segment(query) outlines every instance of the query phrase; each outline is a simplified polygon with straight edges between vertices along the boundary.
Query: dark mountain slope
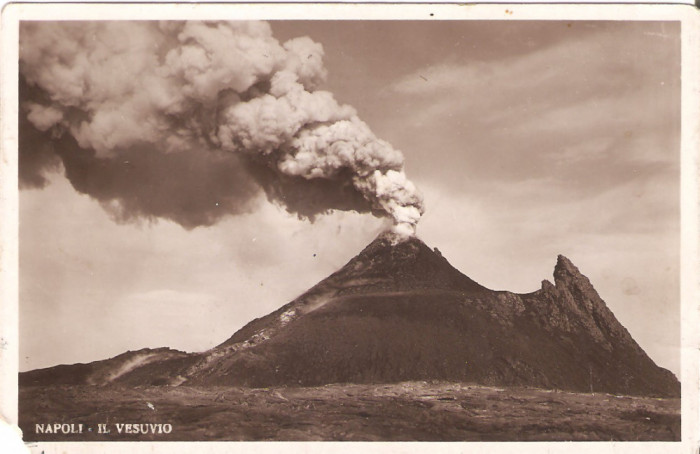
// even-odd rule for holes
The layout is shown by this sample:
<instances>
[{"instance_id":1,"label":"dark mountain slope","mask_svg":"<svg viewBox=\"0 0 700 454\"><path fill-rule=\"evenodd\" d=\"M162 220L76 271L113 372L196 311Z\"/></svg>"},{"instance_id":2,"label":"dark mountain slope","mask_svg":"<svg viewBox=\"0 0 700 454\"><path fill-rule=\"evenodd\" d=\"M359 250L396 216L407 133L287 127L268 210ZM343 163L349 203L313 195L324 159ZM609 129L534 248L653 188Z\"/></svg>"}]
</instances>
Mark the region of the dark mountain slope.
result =
<instances>
[{"instance_id":1,"label":"dark mountain slope","mask_svg":"<svg viewBox=\"0 0 700 454\"><path fill-rule=\"evenodd\" d=\"M673 374L655 365L614 317L587 280L570 261L560 255L555 270L555 285L545 281L541 290L523 295L488 290L456 270L440 255L415 238L396 244L388 237L380 237L338 271L289 304L263 318L253 321L216 349L217 358L199 366L189 374L191 383L234 384L261 386L292 384L313 385L338 382L389 382L420 379L442 379L502 385L517 385L574 390L667 396L679 395L679 384Z\"/></svg>"},{"instance_id":2,"label":"dark mountain slope","mask_svg":"<svg viewBox=\"0 0 700 454\"><path fill-rule=\"evenodd\" d=\"M191 354L167 348L161 348L153 349L145 348L137 351L129 351L110 359L83 364L63 365L29 371L19 374L19 382L20 386L56 384L63 385L88 384L86 385L97 384L101 385L115 382L125 382L133 374L142 375L144 370L164 369L163 365L172 363L183 362L187 363L196 361L198 354ZM140 384L162 384L170 382L173 370L168 369L161 374L153 373L138 382Z\"/></svg>"},{"instance_id":3,"label":"dark mountain slope","mask_svg":"<svg viewBox=\"0 0 700 454\"><path fill-rule=\"evenodd\" d=\"M171 354L160 359L154 356L112 379L116 383L147 384L244 385L258 387L277 385L317 385L331 383L375 383L433 379L472 382L493 385L509 385L657 396L679 396L680 386L674 375L654 364L612 314L585 276L568 260L560 255L554 273L554 284L544 280L541 290L524 295L486 289L451 266L437 250L432 250L415 237L401 242L385 234L374 241L342 268L279 310L248 324L219 346L202 354Z\"/></svg>"}]
</instances>

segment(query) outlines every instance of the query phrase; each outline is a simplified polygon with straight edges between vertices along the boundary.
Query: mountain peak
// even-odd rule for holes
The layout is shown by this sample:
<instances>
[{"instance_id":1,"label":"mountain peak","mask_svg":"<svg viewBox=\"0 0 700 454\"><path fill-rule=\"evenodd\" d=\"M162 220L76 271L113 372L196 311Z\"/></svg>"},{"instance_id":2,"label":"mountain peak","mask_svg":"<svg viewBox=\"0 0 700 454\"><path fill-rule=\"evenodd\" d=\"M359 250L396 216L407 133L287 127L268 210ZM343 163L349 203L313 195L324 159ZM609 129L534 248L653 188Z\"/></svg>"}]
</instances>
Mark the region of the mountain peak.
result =
<instances>
[{"instance_id":1,"label":"mountain peak","mask_svg":"<svg viewBox=\"0 0 700 454\"><path fill-rule=\"evenodd\" d=\"M414 258L421 252L430 251L427 245L416 236L405 237L394 233L390 231L387 231L382 233L373 241L360 252L356 258L364 258L389 255L396 260L404 260Z\"/></svg>"},{"instance_id":2,"label":"mountain peak","mask_svg":"<svg viewBox=\"0 0 700 454\"><path fill-rule=\"evenodd\" d=\"M333 275L345 279L352 277L356 279L380 279L395 289L418 288L426 286L447 288L462 291L486 290L483 287L455 269L437 249L432 249L416 236L401 237L391 232L385 232L380 235L355 257L348 262L343 268Z\"/></svg>"},{"instance_id":3,"label":"mountain peak","mask_svg":"<svg viewBox=\"0 0 700 454\"><path fill-rule=\"evenodd\" d=\"M561 254L557 256L557 262L555 268L555 272L566 273L579 276L580 272L576 266L565 256Z\"/></svg>"},{"instance_id":4,"label":"mountain peak","mask_svg":"<svg viewBox=\"0 0 700 454\"><path fill-rule=\"evenodd\" d=\"M582 274L579 270L569 259L562 255L558 255L556 265L553 274L556 286L559 287L569 287L574 286L586 291L595 292L587 277Z\"/></svg>"},{"instance_id":5,"label":"mountain peak","mask_svg":"<svg viewBox=\"0 0 700 454\"><path fill-rule=\"evenodd\" d=\"M455 269L439 251L430 248L415 236L403 237L385 232L336 272L276 311L248 323L222 344L206 352L191 354L167 350L146 350L87 365L65 366L26 373L21 378L24 383L86 383L173 384L263 386L281 385L310 386L331 383L378 383L434 379L502 386L533 386L557 389L678 397L681 387L673 374L655 365L615 317L587 279L566 257L559 255L554 272L555 284L543 280L542 290L526 294L488 290Z\"/></svg>"}]
</instances>

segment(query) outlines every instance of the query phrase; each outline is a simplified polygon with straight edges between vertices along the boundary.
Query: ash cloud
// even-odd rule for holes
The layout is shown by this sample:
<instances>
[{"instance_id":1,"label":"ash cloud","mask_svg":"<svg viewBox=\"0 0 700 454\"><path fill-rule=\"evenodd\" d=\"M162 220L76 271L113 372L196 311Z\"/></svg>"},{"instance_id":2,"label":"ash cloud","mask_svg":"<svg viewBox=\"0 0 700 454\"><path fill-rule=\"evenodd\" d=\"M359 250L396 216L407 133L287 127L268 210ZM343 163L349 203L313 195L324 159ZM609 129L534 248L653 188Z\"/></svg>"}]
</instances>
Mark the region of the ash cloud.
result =
<instances>
[{"instance_id":1,"label":"ash cloud","mask_svg":"<svg viewBox=\"0 0 700 454\"><path fill-rule=\"evenodd\" d=\"M60 162L75 189L96 199L119 220L127 221L138 218L169 218L188 228L212 224L222 217L248 211L261 189L271 201L306 219L334 209L367 212L392 219L395 232L411 236L423 211L422 198L403 170L403 155L373 133L350 106L338 104L331 93L317 89L326 77L322 46L303 36L279 44L266 22L23 22L20 31L20 177L23 187L41 187L46 184L45 173L57 168Z\"/></svg>"}]
</instances>

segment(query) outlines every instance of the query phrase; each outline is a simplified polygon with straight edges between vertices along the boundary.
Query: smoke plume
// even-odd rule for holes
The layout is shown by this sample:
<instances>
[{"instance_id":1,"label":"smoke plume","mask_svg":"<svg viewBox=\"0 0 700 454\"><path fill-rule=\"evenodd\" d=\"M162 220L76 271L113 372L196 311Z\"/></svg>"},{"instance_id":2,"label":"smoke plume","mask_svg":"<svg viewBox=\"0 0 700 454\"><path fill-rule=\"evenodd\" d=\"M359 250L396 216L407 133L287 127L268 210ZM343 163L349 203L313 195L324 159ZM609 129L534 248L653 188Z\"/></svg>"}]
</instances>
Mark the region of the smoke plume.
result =
<instances>
[{"instance_id":1,"label":"smoke plume","mask_svg":"<svg viewBox=\"0 0 700 454\"><path fill-rule=\"evenodd\" d=\"M188 228L211 224L224 216L248 211L261 188L271 201L306 219L334 209L367 212L392 219L396 233L411 235L423 211L421 197L403 171L403 154L375 136L351 106L338 104L331 93L318 89L326 76L322 46L303 36L279 44L266 22L23 22L20 31L20 178L23 186L43 187L46 173L62 164L74 188L99 200L118 220L161 217L171 219Z\"/></svg>"}]
</instances>

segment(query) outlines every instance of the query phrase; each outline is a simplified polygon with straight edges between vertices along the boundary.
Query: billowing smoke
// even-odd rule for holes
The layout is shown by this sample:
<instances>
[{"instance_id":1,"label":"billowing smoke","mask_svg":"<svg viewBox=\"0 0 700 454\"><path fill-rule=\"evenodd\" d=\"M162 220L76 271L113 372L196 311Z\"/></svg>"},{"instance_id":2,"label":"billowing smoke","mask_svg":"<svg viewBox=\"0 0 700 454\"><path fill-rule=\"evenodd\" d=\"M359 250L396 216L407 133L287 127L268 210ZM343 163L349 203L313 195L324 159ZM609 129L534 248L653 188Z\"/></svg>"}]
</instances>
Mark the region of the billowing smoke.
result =
<instances>
[{"instance_id":1,"label":"billowing smoke","mask_svg":"<svg viewBox=\"0 0 700 454\"><path fill-rule=\"evenodd\" d=\"M23 22L20 33L20 177L24 186L41 186L46 183L45 172L62 165L74 188L99 200L118 220L161 217L171 219L188 228L212 224L222 217L247 211L261 188L269 200L306 219L331 210L354 210L392 218L395 232L412 235L423 210L421 197L403 171L403 155L386 142L377 138L350 106L338 104L331 93L317 89L326 77L322 46L305 37L278 43L266 22Z\"/></svg>"}]
</instances>

